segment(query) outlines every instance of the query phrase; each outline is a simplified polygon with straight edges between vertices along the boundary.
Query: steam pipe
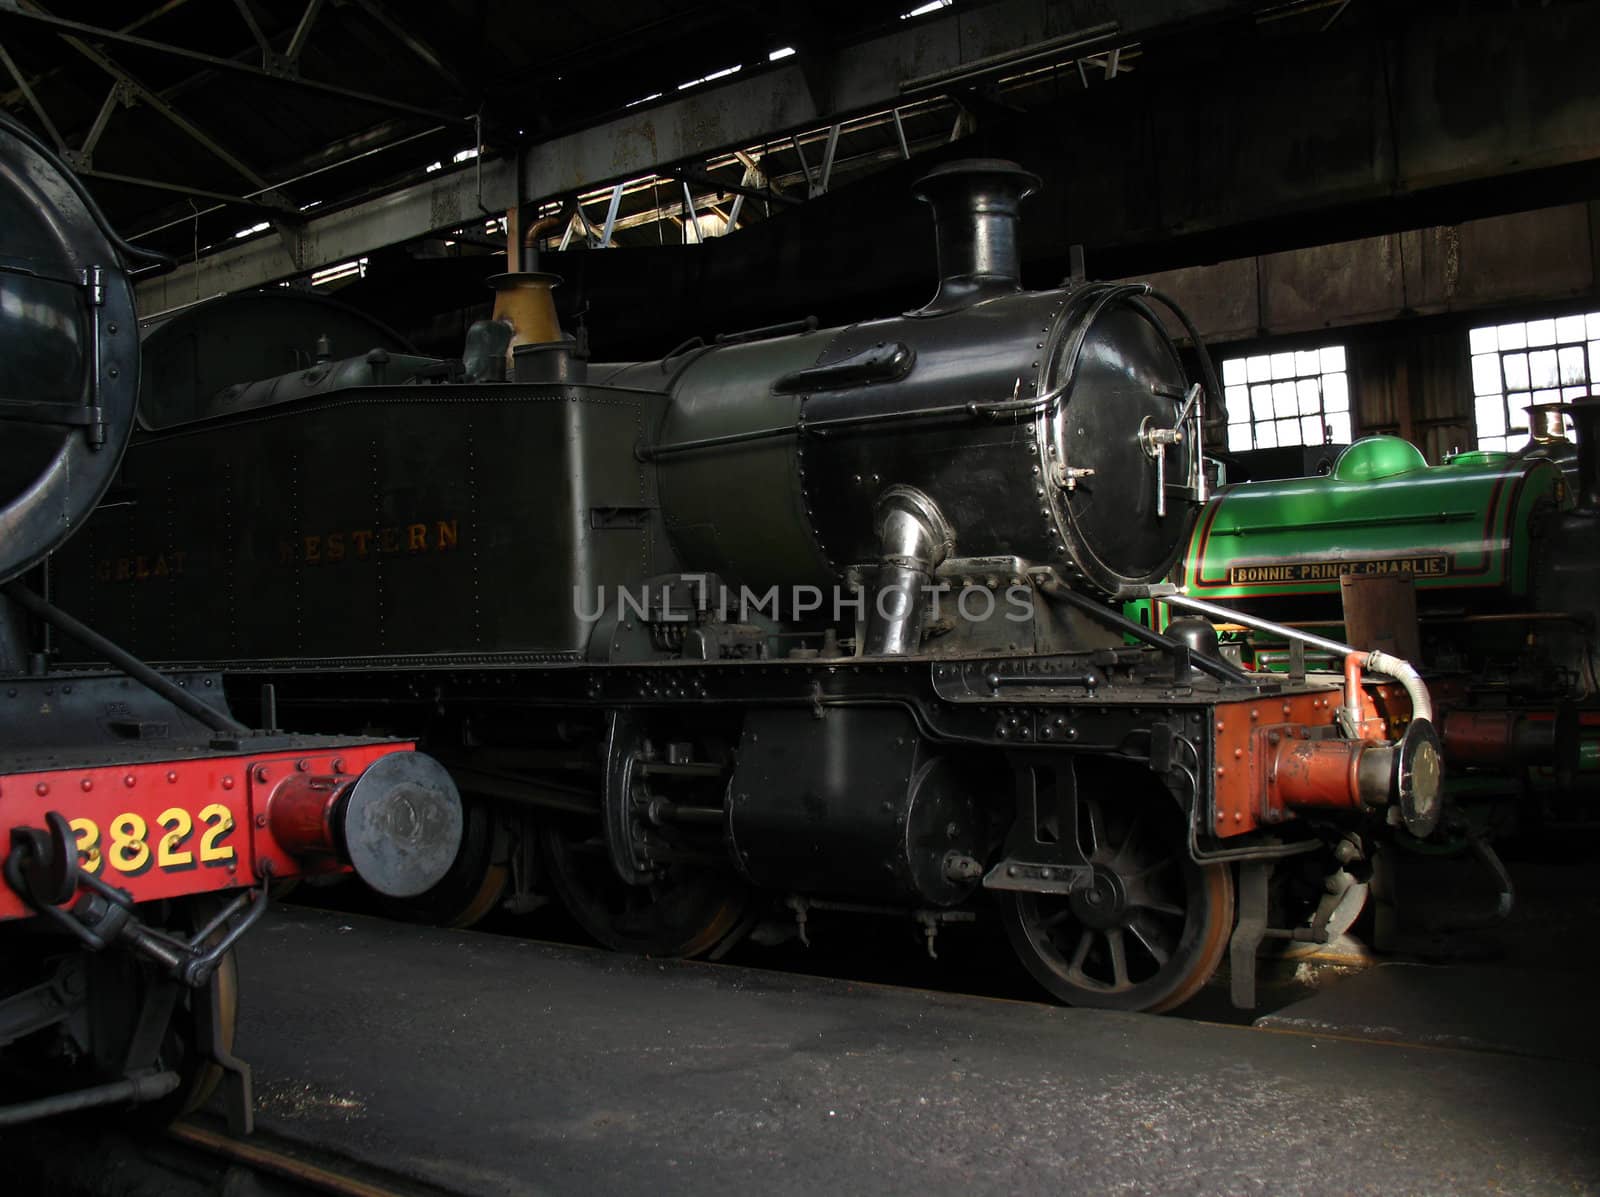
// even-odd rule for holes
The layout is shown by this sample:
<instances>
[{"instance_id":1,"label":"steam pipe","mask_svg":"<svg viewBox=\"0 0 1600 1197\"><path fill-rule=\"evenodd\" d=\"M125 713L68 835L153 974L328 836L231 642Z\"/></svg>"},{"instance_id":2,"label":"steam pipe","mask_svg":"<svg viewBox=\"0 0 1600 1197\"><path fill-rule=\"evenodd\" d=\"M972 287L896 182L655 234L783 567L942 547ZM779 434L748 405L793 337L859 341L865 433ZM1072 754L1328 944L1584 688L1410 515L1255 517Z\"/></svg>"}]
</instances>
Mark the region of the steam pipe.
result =
<instances>
[{"instance_id":1,"label":"steam pipe","mask_svg":"<svg viewBox=\"0 0 1600 1197\"><path fill-rule=\"evenodd\" d=\"M1359 657L1367 670L1396 680L1404 687L1411 702L1414 719L1432 721L1434 716L1430 695L1419 673L1409 662L1378 650L1367 651L1237 610L1186 596L1164 587L1154 587L1151 597L1171 605L1206 615L1216 620L1238 623L1288 639L1297 640L1333 653L1341 659L1354 655Z\"/></svg>"},{"instance_id":2,"label":"steam pipe","mask_svg":"<svg viewBox=\"0 0 1600 1197\"><path fill-rule=\"evenodd\" d=\"M954 533L935 503L921 491L905 485L891 486L878 501L875 522L882 552L876 595L867 622L864 653L868 656L897 656L915 652L920 643L925 588L931 584L933 572L954 547Z\"/></svg>"}]
</instances>

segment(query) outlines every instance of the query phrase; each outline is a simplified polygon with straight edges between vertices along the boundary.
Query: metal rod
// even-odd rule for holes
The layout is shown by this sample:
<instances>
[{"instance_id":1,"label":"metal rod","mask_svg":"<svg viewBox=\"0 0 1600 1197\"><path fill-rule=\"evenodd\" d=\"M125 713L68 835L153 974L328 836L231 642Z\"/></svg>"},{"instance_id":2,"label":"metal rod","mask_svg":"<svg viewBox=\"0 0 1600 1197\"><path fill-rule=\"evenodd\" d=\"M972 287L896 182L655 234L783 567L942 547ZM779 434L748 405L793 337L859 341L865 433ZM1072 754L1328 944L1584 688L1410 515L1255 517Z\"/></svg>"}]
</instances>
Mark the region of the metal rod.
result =
<instances>
[{"instance_id":1,"label":"metal rod","mask_svg":"<svg viewBox=\"0 0 1600 1197\"><path fill-rule=\"evenodd\" d=\"M1019 66L1070 51L1078 51L1117 34L1122 26L1113 20L1029 46L1019 51L1011 51L979 59L942 71L901 81L898 88L902 94L946 87L984 75Z\"/></svg>"},{"instance_id":2,"label":"metal rod","mask_svg":"<svg viewBox=\"0 0 1600 1197\"><path fill-rule=\"evenodd\" d=\"M387 110L430 119L462 124L469 124L472 118L449 114L327 83L295 76L273 74L245 63L40 12L0 6L0 15L47 27L63 34L78 34L99 42L124 45L201 64L214 69L245 75L258 80L321 93ZM86 49L80 42L75 48Z\"/></svg>"},{"instance_id":3,"label":"metal rod","mask_svg":"<svg viewBox=\"0 0 1600 1197\"><path fill-rule=\"evenodd\" d=\"M1431 697L1419 673L1409 662L1378 650L1364 650L1232 609L1176 593L1172 587L1155 587L1151 596L1172 605L1196 611L1211 618L1237 622L1280 636L1299 639L1307 644L1347 657L1353 655L1363 658L1365 667L1373 672L1393 678L1402 684L1411 700L1415 719L1432 721L1433 711Z\"/></svg>"},{"instance_id":4,"label":"metal rod","mask_svg":"<svg viewBox=\"0 0 1600 1197\"><path fill-rule=\"evenodd\" d=\"M323 0L309 0L293 34L285 53L285 58L288 63L296 65L308 41L314 24L322 6Z\"/></svg>"},{"instance_id":5,"label":"metal rod","mask_svg":"<svg viewBox=\"0 0 1600 1197\"><path fill-rule=\"evenodd\" d=\"M692 225L695 235L695 243L703 243L700 233L698 221L698 215L694 206L691 191L687 181L681 181L684 206L684 243L689 244L689 231Z\"/></svg>"},{"instance_id":6,"label":"metal rod","mask_svg":"<svg viewBox=\"0 0 1600 1197\"><path fill-rule=\"evenodd\" d=\"M605 220L600 247L605 248L610 247L615 229L618 212L623 193L624 187L623 183L618 183L612 190Z\"/></svg>"},{"instance_id":7,"label":"metal rod","mask_svg":"<svg viewBox=\"0 0 1600 1197\"><path fill-rule=\"evenodd\" d=\"M267 64L270 60L272 52L271 45L263 33L250 6L250 0L234 0L236 6L253 39L256 41L261 53L263 65Z\"/></svg>"},{"instance_id":8,"label":"metal rod","mask_svg":"<svg viewBox=\"0 0 1600 1197\"><path fill-rule=\"evenodd\" d=\"M1039 588L1048 597L1075 607L1110 627L1169 653L1175 653L1186 646L1138 622L1124 616L1094 599L1076 592L1061 583L1046 583ZM1260 679L1253 679L1243 671L1224 661L1195 653L1189 653L1189 661L1192 666L1222 681L1260 685Z\"/></svg>"},{"instance_id":9,"label":"metal rod","mask_svg":"<svg viewBox=\"0 0 1600 1197\"><path fill-rule=\"evenodd\" d=\"M67 147L61 135L33 91L25 77L3 45L0 43L0 60L16 82L23 96L38 118L59 151L65 152Z\"/></svg>"},{"instance_id":10,"label":"metal rod","mask_svg":"<svg viewBox=\"0 0 1600 1197\"><path fill-rule=\"evenodd\" d=\"M84 163L86 167L113 114L122 87L120 83L114 82L84 139L82 146L78 150L79 157Z\"/></svg>"},{"instance_id":11,"label":"metal rod","mask_svg":"<svg viewBox=\"0 0 1600 1197\"><path fill-rule=\"evenodd\" d=\"M1292 627L1220 605L1176 593L1156 593L1151 596L1162 602L1204 614L1216 621L1237 623L1281 636L1285 639L1298 639L1307 644L1342 656L1363 651L1351 645L1323 637L1300 628Z\"/></svg>"},{"instance_id":12,"label":"metal rod","mask_svg":"<svg viewBox=\"0 0 1600 1197\"><path fill-rule=\"evenodd\" d=\"M164 1071L79 1090L69 1093L0 1107L0 1126L11 1126L49 1116L127 1101L142 1103L154 1101L176 1090L180 1082L179 1075L173 1071Z\"/></svg>"},{"instance_id":13,"label":"metal rod","mask_svg":"<svg viewBox=\"0 0 1600 1197\"><path fill-rule=\"evenodd\" d=\"M813 173L807 161L801 144L797 136L791 135L789 139L794 149L803 172L809 193L815 185Z\"/></svg>"},{"instance_id":14,"label":"metal rod","mask_svg":"<svg viewBox=\"0 0 1600 1197\"><path fill-rule=\"evenodd\" d=\"M792 197L759 189L751 185L751 171L747 168L744 178L738 185L717 178L704 170L687 167L674 167L669 173L675 177L723 192L764 201L769 198L784 206L795 206L800 202Z\"/></svg>"},{"instance_id":15,"label":"metal rod","mask_svg":"<svg viewBox=\"0 0 1600 1197\"><path fill-rule=\"evenodd\" d=\"M258 187L266 187L265 180L170 105L151 89L141 83L105 54L76 37L63 34L63 40L80 54L134 91L154 110L220 160ZM0 14L33 18L36 14L25 13L20 10L0 7ZM106 33L84 25L85 30L92 34ZM77 22L66 22L76 27ZM134 38L137 43L146 40ZM51 16L50 21L59 20Z\"/></svg>"},{"instance_id":16,"label":"metal rod","mask_svg":"<svg viewBox=\"0 0 1600 1197\"><path fill-rule=\"evenodd\" d=\"M250 729L230 716L210 706L99 633L42 598L20 583L14 581L0 588L5 595L25 610L92 651L104 656L108 662L214 731L230 733L247 733Z\"/></svg>"},{"instance_id":17,"label":"metal rod","mask_svg":"<svg viewBox=\"0 0 1600 1197\"><path fill-rule=\"evenodd\" d=\"M436 51L402 23L396 20L378 0L356 0L357 4L374 20L405 46L411 53L449 83L459 94L466 96L469 90L458 75L446 65Z\"/></svg>"},{"instance_id":18,"label":"metal rod","mask_svg":"<svg viewBox=\"0 0 1600 1197\"><path fill-rule=\"evenodd\" d=\"M222 201L219 207L234 206L265 213L280 218L298 218L298 213L287 212L280 206L263 203L244 196L236 196L187 185L165 182L84 167L76 171L79 175L146 189L162 191L197 198Z\"/></svg>"},{"instance_id":19,"label":"metal rod","mask_svg":"<svg viewBox=\"0 0 1600 1197\"><path fill-rule=\"evenodd\" d=\"M275 190L293 185L352 164L370 156L388 151L444 131L445 126L436 126L369 149L363 150L353 155L244 194L241 198L248 201ZM146 229L132 236L137 240L179 225L187 225L197 216L208 215L222 210L228 205L218 204L172 221Z\"/></svg>"},{"instance_id":20,"label":"metal rod","mask_svg":"<svg viewBox=\"0 0 1600 1197\"><path fill-rule=\"evenodd\" d=\"M909 149L899 108L895 107L892 111L893 126L902 159L909 160L911 155Z\"/></svg>"},{"instance_id":21,"label":"metal rod","mask_svg":"<svg viewBox=\"0 0 1600 1197\"><path fill-rule=\"evenodd\" d=\"M818 185L819 193L826 193L830 184L831 176L835 160L841 125L835 124L830 127L825 147L823 160L819 174Z\"/></svg>"}]
</instances>

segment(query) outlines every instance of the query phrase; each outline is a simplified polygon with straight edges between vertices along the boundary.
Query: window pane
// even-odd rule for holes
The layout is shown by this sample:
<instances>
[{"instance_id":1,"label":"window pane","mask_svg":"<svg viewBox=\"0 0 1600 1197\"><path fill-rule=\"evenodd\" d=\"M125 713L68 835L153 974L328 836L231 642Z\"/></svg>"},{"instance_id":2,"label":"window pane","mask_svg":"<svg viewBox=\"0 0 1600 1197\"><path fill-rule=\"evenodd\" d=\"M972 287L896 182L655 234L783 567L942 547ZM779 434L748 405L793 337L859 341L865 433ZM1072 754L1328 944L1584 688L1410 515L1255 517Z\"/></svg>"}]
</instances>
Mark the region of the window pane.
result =
<instances>
[{"instance_id":1,"label":"window pane","mask_svg":"<svg viewBox=\"0 0 1600 1197\"><path fill-rule=\"evenodd\" d=\"M1270 384L1259 384L1251 387L1251 417L1258 422L1272 419L1273 414L1272 409L1272 388Z\"/></svg>"},{"instance_id":2,"label":"window pane","mask_svg":"<svg viewBox=\"0 0 1600 1197\"><path fill-rule=\"evenodd\" d=\"M1327 421L1331 443L1342 444L1350 442L1352 438L1348 412L1330 412L1327 417Z\"/></svg>"},{"instance_id":3,"label":"window pane","mask_svg":"<svg viewBox=\"0 0 1600 1197\"><path fill-rule=\"evenodd\" d=\"M1529 394L1524 393L1508 396L1508 413L1507 436L1517 433L1526 434L1529 427L1527 412L1527 408L1529 404Z\"/></svg>"},{"instance_id":4,"label":"window pane","mask_svg":"<svg viewBox=\"0 0 1600 1197\"><path fill-rule=\"evenodd\" d=\"M1600 381L1600 340L1590 342L1588 348L1589 370L1589 378L1593 381Z\"/></svg>"},{"instance_id":5,"label":"window pane","mask_svg":"<svg viewBox=\"0 0 1600 1197\"><path fill-rule=\"evenodd\" d=\"M1585 385L1565 387L1561 392L1562 397L1565 402L1587 397L1589 393L1589 388Z\"/></svg>"},{"instance_id":6,"label":"window pane","mask_svg":"<svg viewBox=\"0 0 1600 1197\"><path fill-rule=\"evenodd\" d=\"M1529 321L1526 327L1527 344L1529 347L1550 345L1554 343L1555 337L1555 323L1553 319Z\"/></svg>"},{"instance_id":7,"label":"window pane","mask_svg":"<svg viewBox=\"0 0 1600 1197\"><path fill-rule=\"evenodd\" d=\"M1294 367L1294 355L1290 353L1279 353L1271 355L1271 378L1276 379L1292 378L1295 372Z\"/></svg>"},{"instance_id":8,"label":"window pane","mask_svg":"<svg viewBox=\"0 0 1600 1197\"><path fill-rule=\"evenodd\" d=\"M1326 375L1321 383L1325 410L1329 412L1349 410L1349 401L1347 375L1343 372Z\"/></svg>"},{"instance_id":9,"label":"window pane","mask_svg":"<svg viewBox=\"0 0 1600 1197\"><path fill-rule=\"evenodd\" d=\"M1501 393L1501 375L1500 358L1497 353L1474 355L1472 361L1474 395L1497 395Z\"/></svg>"},{"instance_id":10,"label":"window pane","mask_svg":"<svg viewBox=\"0 0 1600 1197\"><path fill-rule=\"evenodd\" d=\"M1296 385L1298 396L1298 411L1303 416L1321 413L1321 388L1317 378L1305 378L1297 381Z\"/></svg>"},{"instance_id":11,"label":"window pane","mask_svg":"<svg viewBox=\"0 0 1600 1197\"><path fill-rule=\"evenodd\" d=\"M1328 373L1345 371L1346 367L1345 350L1343 346L1331 346L1320 350L1321 370Z\"/></svg>"},{"instance_id":12,"label":"window pane","mask_svg":"<svg viewBox=\"0 0 1600 1197\"><path fill-rule=\"evenodd\" d=\"M1586 317L1587 335L1591 340L1600 339L1600 312L1588 313Z\"/></svg>"},{"instance_id":13,"label":"window pane","mask_svg":"<svg viewBox=\"0 0 1600 1197\"><path fill-rule=\"evenodd\" d=\"M1277 447L1276 423L1270 420L1256 425L1256 443L1258 448L1270 448Z\"/></svg>"},{"instance_id":14,"label":"window pane","mask_svg":"<svg viewBox=\"0 0 1600 1197\"><path fill-rule=\"evenodd\" d=\"M1249 398L1248 388L1241 385L1231 385L1225 387L1224 399L1231 419L1237 421L1247 418Z\"/></svg>"},{"instance_id":15,"label":"window pane","mask_svg":"<svg viewBox=\"0 0 1600 1197\"><path fill-rule=\"evenodd\" d=\"M1270 358L1264 355L1251 357L1246 360L1248 381L1253 383L1267 381L1270 375Z\"/></svg>"},{"instance_id":16,"label":"window pane","mask_svg":"<svg viewBox=\"0 0 1600 1197\"><path fill-rule=\"evenodd\" d=\"M1476 425L1480 440L1486 435L1493 436L1503 435L1505 428L1505 417L1501 398L1497 395L1478 397L1475 402Z\"/></svg>"},{"instance_id":17,"label":"window pane","mask_svg":"<svg viewBox=\"0 0 1600 1197\"><path fill-rule=\"evenodd\" d=\"M1250 424L1230 424L1228 430L1228 446L1231 451L1245 451L1253 448Z\"/></svg>"},{"instance_id":18,"label":"window pane","mask_svg":"<svg viewBox=\"0 0 1600 1197\"><path fill-rule=\"evenodd\" d=\"M1556 339L1558 343L1566 343L1586 341L1584 316L1579 315L1561 317L1556 320Z\"/></svg>"},{"instance_id":19,"label":"window pane","mask_svg":"<svg viewBox=\"0 0 1600 1197\"><path fill-rule=\"evenodd\" d=\"M1531 352L1527 355L1529 366L1531 385L1537 389L1557 386L1557 355L1555 350L1548 349Z\"/></svg>"},{"instance_id":20,"label":"window pane","mask_svg":"<svg viewBox=\"0 0 1600 1197\"><path fill-rule=\"evenodd\" d=\"M1558 355L1560 383L1564 386L1587 382L1584 348L1581 344L1561 348Z\"/></svg>"},{"instance_id":21,"label":"window pane","mask_svg":"<svg viewBox=\"0 0 1600 1197\"><path fill-rule=\"evenodd\" d=\"M1499 349L1503 351L1523 348L1527 345L1525 324L1517 323L1498 326L1497 332Z\"/></svg>"},{"instance_id":22,"label":"window pane","mask_svg":"<svg viewBox=\"0 0 1600 1197\"><path fill-rule=\"evenodd\" d=\"M1278 446L1290 446L1303 443L1300 438L1299 420L1295 419L1283 419L1276 421Z\"/></svg>"},{"instance_id":23,"label":"window pane","mask_svg":"<svg viewBox=\"0 0 1600 1197\"><path fill-rule=\"evenodd\" d=\"M1272 384L1274 397L1274 407L1275 415L1280 418L1298 415L1298 406L1296 390L1296 384L1292 381L1280 381Z\"/></svg>"},{"instance_id":24,"label":"window pane","mask_svg":"<svg viewBox=\"0 0 1600 1197\"><path fill-rule=\"evenodd\" d=\"M1470 351L1473 355L1495 352L1498 347L1495 327L1491 326L1472 329L1469 335Z\"/></svg>"},{"instance_id":25,"label":"window pane","mask_svg":"<svg viewBox=\"0 0 1600 1197\"><path fill-rule=\"evenodd\" d=\"M1506 390L1526 390L1530 387L1528 355L1524 353L1505 354L1502 359L1504 368Z\"/></svg>"},{"instance_id":26,"label":"window pane","mask_svg":"<svg viewBox=\"0 0 1600 1197\"><path fill-rule=\"evenodd\" d=\"M1314 375L1320 373L1320 355L1318 351L1300 351L1295 354L1295 376L1301 376Z\"/></svg>"},{"instance_id":27,"label":"window pane","mask_svg":"<svg viewBox=\"0 0 1600 1197\"><path fill-rule=\"evenodd\" d=\"M1223 381L1226 386L1230 387L1246 382L1246 364L1243 358L1233 358L1223 362L1222 367Z\"/></svg>"},{"instance_id":28,"label":"window pane","mask_svg":"<svg viewBox=\"0 0 1600 1197\"><path fill-rule=\"evenodd\" d=\"M1302 443L1308 445L1318 445L1324 443L1324 427L1322 417L1318 415L1306 415L1301 417L1301 431Z\"/></svg>"}]
</instances>

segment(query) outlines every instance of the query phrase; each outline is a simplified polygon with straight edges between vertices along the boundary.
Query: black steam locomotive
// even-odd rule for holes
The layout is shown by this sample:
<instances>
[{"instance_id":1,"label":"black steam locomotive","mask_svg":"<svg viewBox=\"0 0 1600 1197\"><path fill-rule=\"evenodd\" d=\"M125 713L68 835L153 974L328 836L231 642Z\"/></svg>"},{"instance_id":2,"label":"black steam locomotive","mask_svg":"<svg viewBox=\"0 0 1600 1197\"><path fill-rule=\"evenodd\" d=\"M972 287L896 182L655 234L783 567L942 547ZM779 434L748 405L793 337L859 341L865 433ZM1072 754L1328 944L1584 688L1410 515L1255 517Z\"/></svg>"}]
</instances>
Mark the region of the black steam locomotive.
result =
<instances>
[{"instance_id":1,"label":"black steam locomotive","mask_svg":"<svg viewBox=\"0 0 1600 1197\"><path fill-rule=\"evenodd\" d=\"M454 859L462 821L457 791L439 765L395 740L253 732L231 714L217 673L158 673L58 607L48 589L48 555L81 525L112 482L134 424L140 361L129 264L149 258L119 240L67 168L27 131L0 116L0 829L0 1127L85 1108L142 1103L147 1121L160 1122L201 1103L226 1075L229 1117L241 1129L250 1124L249 1072L231 1053L238 988L231 947L266 909L270 882L352 867L375 888L402 897L435 885ZM60 670L51 636L69 638L116 670Z\"/></svg>"},{"instance_id":2,"label":"black steam locomotive","mask_svg":"<svg viewBox=\"0 0 1600 1197\"><path fill-rule=\"evenodd\" d=\"M53 575L55 590L161 662L223 669L242 699L268 680L295 723L414 735L447 764L468 799L465 845L450 876L411 908L459 924L548 888L601 943L659 955L709 952L775 910L803 924L812 909L903 912L927 932L997 904L1018 955L1049 991L1068 1002L1161 1011L1195 994L1233 941L1236 1001L1251 1001L1254 952L1266 933L1326 939L1347 927L1365 899L1367 860L1396 825L1426 836L1438 818L1440 777L1426 691L1403 661L1349 649L1340 676L1296 680L1247 674L1222 658L1209 623L1189 618L1160 633L1122 616L1119 605L1167 577L1205 497L1204 436L1222 422L1221 393L1197 337L1202 377L1192 381L1163 319L1188 320L1150 287L1072 281L1046 292L1019 289L1017 208L1037 181L1012 163L982 160L940 166L918 185L935 216L940 282L931 302L907 314L824 331L810 321L685 344L656 362L593 365L556 326L547 275L502 276L496 318L473 328L460 362L417 358L388 332L331 304L284 292L234 297L178 314L147 334L145 424L108 504ZM1302 907L1269 930L1268 877L1284 861L1313 882ZM1363 669L1398 679L1413 699L1406 717L1384 722L1363 687Z\"/></svg>"}]
</instances>

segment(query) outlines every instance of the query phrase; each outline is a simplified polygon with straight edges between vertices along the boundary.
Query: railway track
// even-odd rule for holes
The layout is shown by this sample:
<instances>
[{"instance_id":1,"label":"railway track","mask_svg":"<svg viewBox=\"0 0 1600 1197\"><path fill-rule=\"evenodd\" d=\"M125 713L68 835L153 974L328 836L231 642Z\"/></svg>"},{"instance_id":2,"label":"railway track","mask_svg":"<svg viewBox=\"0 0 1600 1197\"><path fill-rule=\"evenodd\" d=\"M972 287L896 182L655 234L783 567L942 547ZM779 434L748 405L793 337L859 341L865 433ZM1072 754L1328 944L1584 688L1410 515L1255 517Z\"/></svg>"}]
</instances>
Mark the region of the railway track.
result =
<instances>
[{"instance_id":1,"label":"railway track","mask_svg":"<svg viewBox=\"0 0 1600 1197\"><path fill-rule=\"evenodd\" d=\"M145 1133L63 1121L34 1127L3 1139L10 1192L50 1194L54 1197L459 1197L465 1192L426 1184L259 1130L247 1139L236 1138L209 1121L183 1121L164 1132Z\"/></svg>"}]
</instances>

